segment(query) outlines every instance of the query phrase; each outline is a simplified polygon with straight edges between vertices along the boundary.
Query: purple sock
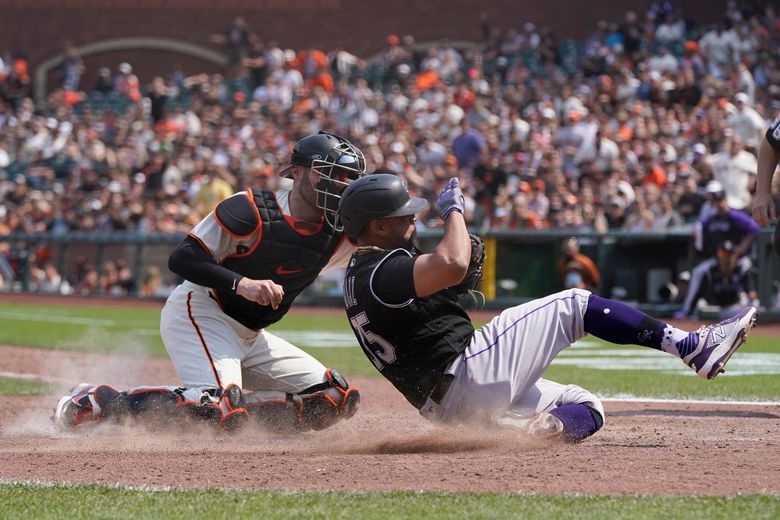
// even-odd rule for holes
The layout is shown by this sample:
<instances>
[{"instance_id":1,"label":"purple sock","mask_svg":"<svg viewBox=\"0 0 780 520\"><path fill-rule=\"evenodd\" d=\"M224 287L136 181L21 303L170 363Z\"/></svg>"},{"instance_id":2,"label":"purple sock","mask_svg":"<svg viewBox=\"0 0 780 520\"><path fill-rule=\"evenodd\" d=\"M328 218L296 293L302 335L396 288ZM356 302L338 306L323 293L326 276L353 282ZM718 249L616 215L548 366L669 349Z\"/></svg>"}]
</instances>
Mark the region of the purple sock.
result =
<instances>
[{"instance_id":1,"label":"purple sock","mask_svg":"<svg viewBox=\"0 0 780 520\"><path fill-rule=\"evenodd\" d=\"M603 419L600 414L585 404L576 403L562 405L550 410L550 414L558 418L563 424L563 438L568 441L578 441L586 438L593 434L600 429L603 424Z\"/></svg>"},{"instance_id":2,"label":"purple sock","mask_svg":"<svg viewBox=\"0 0 780 520\"><path fill-rule=\"evenodd\" d=\"M636 344L661 350L664 334L665 324L626 304L597 296L591 295L588 301L588 306L584 316L584 327L586 332L606 341L616 344Z\"/></svg>"}]
</instances>

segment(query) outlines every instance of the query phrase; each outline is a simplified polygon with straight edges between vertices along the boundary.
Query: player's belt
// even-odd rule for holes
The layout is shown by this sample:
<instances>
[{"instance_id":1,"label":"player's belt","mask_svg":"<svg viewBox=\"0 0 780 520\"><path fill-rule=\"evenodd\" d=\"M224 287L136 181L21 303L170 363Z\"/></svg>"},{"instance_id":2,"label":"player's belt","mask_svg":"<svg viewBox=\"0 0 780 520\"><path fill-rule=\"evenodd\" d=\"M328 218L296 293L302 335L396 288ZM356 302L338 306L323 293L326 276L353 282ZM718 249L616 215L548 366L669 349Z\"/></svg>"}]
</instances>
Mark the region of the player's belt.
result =
<instances>
[{"instance_id":1,"label":"player's belt","mask_svg":"<svg viewBox=\"0 0 780 520\"><path fill-rule=\"evenodd\" d=\"M445 373L433 389L429 395L429 398L434 402L440 405L442 401L454 380L454 374Z\"/></svg>"}]
</instances>

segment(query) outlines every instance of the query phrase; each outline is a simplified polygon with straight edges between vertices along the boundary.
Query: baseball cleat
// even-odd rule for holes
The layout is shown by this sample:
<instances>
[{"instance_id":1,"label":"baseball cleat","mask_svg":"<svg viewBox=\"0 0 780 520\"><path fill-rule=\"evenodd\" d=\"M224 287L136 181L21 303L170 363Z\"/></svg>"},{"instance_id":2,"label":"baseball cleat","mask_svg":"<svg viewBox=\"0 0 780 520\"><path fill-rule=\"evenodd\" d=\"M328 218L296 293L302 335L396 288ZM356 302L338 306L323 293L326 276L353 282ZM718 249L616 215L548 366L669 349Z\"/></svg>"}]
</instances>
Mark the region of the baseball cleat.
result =
<instances>
[{"instance_id":1,"label":"baseball cleat","mask_svg":"<svg viewBox=\"0 0 780 520\"><path fill-rule=\"evenodd\" d=\"M53 419L56 431L62 433L76 430L95 425L100 419L102 415L101 403L106 404L120 394L116 389L105 385L93 386L86 383L82 383L73 389L70 394L60 398L55 408Z\"/></svg>"},{"instance_id":2,"label":"baseball cleat","mask_svg":"<svg viewBox=\"0 0 780 520\"><path fill-rule=\"evenodd\" d=\"M496 421L499 426L517 429L533 437L543 439L550 439L562 438L564 427L562 422L555 416L546 412L530 415L523 415L510 412L508 412Z\"/></svg>"},{"instance_id":3,"label":"baseball cleat","mask_svg":"<svg viewBox=\"0 0 780 520\"><path fill-rule=\"evenodd\" d=\"M536 416L536 418L528 425L528 433L537 438L551 439L563 437L564 426L560 419L546 412L542 412Z\"/></svg>"},{"instance_id":4,"label":"baseball cleat","mask_svg":"<svg viewBox=\"0 0 780 520\"><path fill-rule=\"evenodd\" d=\"M683 362L690 367L703 379L712 379L725 371L724 367L734 353L746 340L748 334L755 323L757 312L756 307L748 307L731 317L716 324L703 327L696 331L699 336L697 347L689 354L682 358Z\"/></svg>"}]
</instances>

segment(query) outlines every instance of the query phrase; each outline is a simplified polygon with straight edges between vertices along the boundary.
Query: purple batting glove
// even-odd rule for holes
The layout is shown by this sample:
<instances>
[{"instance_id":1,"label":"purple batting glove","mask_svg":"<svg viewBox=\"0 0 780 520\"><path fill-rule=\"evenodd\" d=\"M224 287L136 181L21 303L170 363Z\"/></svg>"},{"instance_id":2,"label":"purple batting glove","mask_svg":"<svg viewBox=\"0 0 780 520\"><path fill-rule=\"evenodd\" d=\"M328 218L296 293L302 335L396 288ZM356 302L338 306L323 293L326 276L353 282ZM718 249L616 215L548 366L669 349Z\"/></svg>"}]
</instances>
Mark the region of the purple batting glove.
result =
<instances>
[{"instance_id":1,"label":"purple batting glove","mask_svg":"<svg viewBox=\"0 0 780 520\"><path fill-rule=\"evenodd\" d=\"M457 211L463 214L465 201L464 196L460 188L458 178L452 177L447 183L438 197L437 203L442 219L446 220L446 219L452 211Z\"/></svg>"}]
</instances>

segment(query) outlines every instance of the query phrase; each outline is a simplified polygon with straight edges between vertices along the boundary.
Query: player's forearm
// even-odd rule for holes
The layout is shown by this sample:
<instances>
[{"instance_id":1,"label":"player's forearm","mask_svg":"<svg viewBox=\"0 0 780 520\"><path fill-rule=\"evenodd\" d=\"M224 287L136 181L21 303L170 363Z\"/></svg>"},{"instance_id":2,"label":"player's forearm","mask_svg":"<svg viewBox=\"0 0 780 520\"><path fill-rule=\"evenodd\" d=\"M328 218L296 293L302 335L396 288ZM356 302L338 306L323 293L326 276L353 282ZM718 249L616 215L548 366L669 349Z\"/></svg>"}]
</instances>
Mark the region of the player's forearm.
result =
<instances>
[{"instance_id":1,"label":"player's forearm","mask_svg":"<svg viewBox=\"0 0 780 520\"><path fill-rule=\"evenodd\" d=\"M193 283L219 290L235 290L242 276L218 264L214 258L199 244L190 237L186 237L176 248L169 257L169 269L180 276Z\"/></svg>"},{"instance_id":2,"label":"player's forearm","mask_svg":"<svg viewBox=\"0 0 780 520\"><path fill-rule=\"evenodd\" d=\"M773 176L777 165L780 160L780 153L769 144L766 139L762 139L759 149L757 171L756 188L755 195L771 195L771 185Z\"/></svg>"},{"instance_id":3,"label":"player's forearm","mask_svg":"<svg viewBox=\"0 0 780 520\"><path fill-rule=\"evenodd\" d=\"M415 292L418 297L424 297L446 288L454 286L462 281L467 272L471 250L471 244L462 214L458 212L453 212L445 219L444 236L432 253L421 255L415 260L413 277Z\"/></svg>"},{"instance_id":4,"label":"player's forearm","mask_svg":"<svg viewBox=\"0 0 780 520\"><path fill-rule=\"evenodd\" d=\"M465 273L468 267L471 250L471 245L468 234L463 215L458 212L454 212L448 216L445 222L443 239L434 250L433 254L438 256L443 267L453 272L453 276L460 275L459 282Z\"/></svg>"}]
</instances>

